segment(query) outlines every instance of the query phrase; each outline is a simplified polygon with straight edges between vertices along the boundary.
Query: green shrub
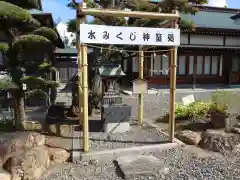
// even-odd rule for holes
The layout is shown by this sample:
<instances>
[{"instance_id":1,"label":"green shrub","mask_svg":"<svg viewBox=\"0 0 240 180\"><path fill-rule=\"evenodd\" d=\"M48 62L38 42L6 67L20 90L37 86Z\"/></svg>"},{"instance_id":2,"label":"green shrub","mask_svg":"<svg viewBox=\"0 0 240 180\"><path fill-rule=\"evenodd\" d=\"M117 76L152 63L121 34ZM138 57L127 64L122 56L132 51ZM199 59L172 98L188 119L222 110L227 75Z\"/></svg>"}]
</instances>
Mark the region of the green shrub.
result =
<instances>
[{"instance_id":1,"label":"green shrub","mask_svg":"<svg viewBox=\"0 0 240 180\"><path fill-rule=\"evenodd\" d=\"M232 93L233 92L221 91L217 91L212 94L212 101L210 109L210 112L214 112L214 113L216 112L226 114L228 114L227 111L228 110L230 105L231 105L231 103L234 99L235 98Z\"/></svg>"},{"instance_id":2,"label":"green shrub","mask_svg":"<svg viewBox=\"0 0 240 180\"><path fill-rule=\"evenodd\" d=\"M189 119L195 120L198 119L205 117L208 113L211 106L211 102L204 102L198 101L193 103L192 102L189 106L188 104L188 113L189 113L188 115Z\"/></svg>"},{"instance_id":3,"label":"green shrub","mask_svg":"<svg viewBox=\"0 0 240 180\"><path fill-rule=\"evenodd\" d=\"M178 104L175 105L175 118L178 119L187 119L196 120L205 117L208 113L209 110L211 106L211 102L207 102L197 101L188 105Z\"/></svg>"},{"instance_id":4,"label":"green shrub","mask_svg":"<svg viewBox=\"0 0 240 180\"><path fill-rule=\"evenodd\" d=\"M189 114L188 110L188 106L186 106L182 104L175 104L175 118L177 119L181 119L188 118Z\"/></svg>"}]
</instances>

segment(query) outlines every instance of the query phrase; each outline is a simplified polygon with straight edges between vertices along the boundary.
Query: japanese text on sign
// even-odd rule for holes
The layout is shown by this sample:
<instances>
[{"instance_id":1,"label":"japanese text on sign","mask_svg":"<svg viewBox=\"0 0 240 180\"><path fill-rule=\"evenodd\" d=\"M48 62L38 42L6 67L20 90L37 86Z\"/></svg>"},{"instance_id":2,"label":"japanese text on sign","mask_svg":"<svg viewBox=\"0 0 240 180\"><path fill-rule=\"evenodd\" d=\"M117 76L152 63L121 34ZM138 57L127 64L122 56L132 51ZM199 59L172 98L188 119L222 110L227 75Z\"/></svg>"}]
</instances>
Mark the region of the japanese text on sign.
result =
<instances>
[{"instance_id":1,"label":"japanese text on sign","mask_svg":"<svg viewBox=\"0 0 240 180\"><path fill-rule=\"evenodd\" d=\"M145 45L168 46L179 46L180 44L180 30L178 29L164 28L156 28L134 27L111 26L100 25L97 25L81 24L80 27L80 39L81 43L100 44L118 44L141 45Z\"/></svg>"}]
</instances>

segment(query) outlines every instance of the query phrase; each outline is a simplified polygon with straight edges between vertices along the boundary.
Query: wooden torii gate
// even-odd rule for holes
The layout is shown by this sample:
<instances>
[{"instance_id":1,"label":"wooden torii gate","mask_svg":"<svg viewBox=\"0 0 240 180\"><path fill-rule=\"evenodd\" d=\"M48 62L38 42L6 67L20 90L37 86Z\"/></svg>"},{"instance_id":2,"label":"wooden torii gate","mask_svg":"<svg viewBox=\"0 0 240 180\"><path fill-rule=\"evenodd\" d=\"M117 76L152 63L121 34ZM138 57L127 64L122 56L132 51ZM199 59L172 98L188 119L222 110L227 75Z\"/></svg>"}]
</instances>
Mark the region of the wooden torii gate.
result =
<instances>
[{"instance_id":1,"label":"wooden torii gate","mask_svg":"<svg viewBox=\"0 0 240 180\"><path fill-rule=\"evenodd\" d=\"M95 16L100 15L105 16L122 17L145 18L151 19L172 20L173 22L173 28L178 28L177 20L180 18L178 11L175 11L171 14L151 12L131 11L114 10L110 9L105 9L87 8L85 2L77 3L76 0L72 0L73 2L78 8L76 15L77 21L76 26L77 30L76 37L76 46L78 53L78 66L79 80L78 84L79 88L79 100L80 120L83 123L84 151L88 153L89 147L89 138L88 115L88 74L87 45L83 43L80 43L80 24L84 23L86 15L90 15ZM169 141L173 141L175 129L175 109L174 105L175 101L176 77L177 57L177 46L173 46L175 47L171 50L170 61L170 84L169 121ZM138 115L139 124L142 125L143 119L143 94L139 94L138 101L139 102ZM143 70L144 54L141 47L139 53L139 78L143 80Z\"/></svg>"}]
</instances>

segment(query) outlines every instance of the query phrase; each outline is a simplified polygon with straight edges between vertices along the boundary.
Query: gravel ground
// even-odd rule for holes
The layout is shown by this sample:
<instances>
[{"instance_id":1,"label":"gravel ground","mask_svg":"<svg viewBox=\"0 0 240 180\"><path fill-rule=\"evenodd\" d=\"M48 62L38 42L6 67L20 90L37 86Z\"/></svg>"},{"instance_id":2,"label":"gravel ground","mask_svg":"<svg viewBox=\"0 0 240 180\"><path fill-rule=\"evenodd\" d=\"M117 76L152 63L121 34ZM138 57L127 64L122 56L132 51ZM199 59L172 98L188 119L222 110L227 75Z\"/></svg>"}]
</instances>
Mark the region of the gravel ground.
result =
<instances>
[{"instance_id":1,"label":"gravel ground","mask_svg":"<svg viewBox=\"0 0 240 180\"><path fill-rule=\"evenodd\" d=\"M158 144L163 143L168 141L168 136L167 136L161 132L160 133L157 129L146 124L142 125L144 126L140 128L134 120L131 124L131 127L130 131L123 133L115 133L111 134L94 132L90 133L90 143L89 141L91 151L121 148L125 148L130 147L147 145L154 144ZM77 142L80 142L80 147L82 150L82 138ZM79 132L78 130L79 134L80 136L80 130Z\"/></svg>"},{"instance_id":2,"label":"gravel ground","mask_svg":"<svg viewBox=\"0 0 240 180\"><path fill-rule=\"evenodd\" d=\"M151 119L159 117L164 115L164 114L169 112L169 95L168 91L163 91L158 94L159 95L153 94L148 94L144 95L144 117L147 118ZM181 102L182 97L193 94L195 98L195 100L208 101L211 99L211 94L212 96L213 91L199 92L191 92L187 91L189 92L182 92L176 93L176 102ZM138 106L138 98L135 94L130 96L124 95L123 98L123 103L127 104L132 106L132 116L133 118L137 118ZM240 91L239 91L234 92L233 90L234 96L234 101L232 102L230 112L234 113L238 113L239 112L240 104L239 105L240 99Z\"/></svg>"},{"instance_id":3,"label":"gravel ground","mask_svg":"<svg viewBox=\"0 0 240 180\"><path fill-rule=\"evenodd\" d=\"M185 149L183 148L178 148L174 149L161 152L156 152L150 153L158 158L163 160L167 168L169 168L169 173L163 173L161 172L154 177L148 177L144 176L138 177L134 177L130 180L138 179L139 180L145 180L149 179L154 180L224 180L240 180L239 173L240 175L240 154L217 155L213 155L203 158L194 155ZM96 180L118 180L123 179L117 174L116 167L113 162L109 162L106 158L105 162L101 162L97 165L65 164L57 166L45 173L41 180ZM150 119L165 115L163 114L169 111L168 110L169 93L161 93L158 95L151 95L149 94L144 96L144 116ZM206 92L185 93L181 92L176 94L176 102L181 102L181 98L187 95L194 94L196 100L201 100L205 101L210 100L212 91ZM95 141L91 141L91 146L97 148L101 146L108 149L122 147L123 143L119 144L117 142L111 143L104 141L99 140ZM142 137L138 135L144 134L140 131L136 131L137 132L124 135L120 134L114 136L110 136L109 140L126 140L133 139L135 133L135 139L140 141ZM132 106L132 117L137 118L137 96L124 96L124 103ZM236 102L233 102L232 112L239 112L239 98L236 98ZM136 143L131 143L124 143L124 147L136 146ZM107 138L106 135L102 135L102 140ZM239 92L234 93L239 97ZM148 140L147 136L144 140Z\"/></svg>"},{"instance_id":4,"label":"gravel ground","mask_svg":"<svg viewBox=\"0 0 240 180\"><path fill-rule=\"evenodd\" d=\"M184 148L181 147L177 148L159 152L155 152L149 153L164 161L165 166L168 171L161 171L153 177L146 176L134 177L130 180L136 179L141 180L145 180L149 179L154 180L236 180L240 179L239 175L240 173L240 154L234 156L234 158L225 156L218 154L211 154L207 157L204 158L192 153ZM106 161L102 162L99 162L99 164L90 164L85 166L80 164L63 164L55 167L48 172L46 172L41 180L86 180L118 180L122 179L118 172L114 163Z\"/></svg>"}]
</instances>

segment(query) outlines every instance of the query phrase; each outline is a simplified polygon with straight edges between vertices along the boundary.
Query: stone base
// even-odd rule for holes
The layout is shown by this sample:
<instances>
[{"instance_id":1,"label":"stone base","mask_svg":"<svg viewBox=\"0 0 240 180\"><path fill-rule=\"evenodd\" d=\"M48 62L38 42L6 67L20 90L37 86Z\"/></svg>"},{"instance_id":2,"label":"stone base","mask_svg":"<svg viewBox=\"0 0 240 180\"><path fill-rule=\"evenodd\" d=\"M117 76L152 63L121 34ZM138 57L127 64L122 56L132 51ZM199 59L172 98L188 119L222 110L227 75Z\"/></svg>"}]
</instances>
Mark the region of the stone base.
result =
<instances>
[{"instance_id":1,"label":"stone base","mask_svg":"<svg viewBox=\"0 0 240 180\"><path fill-rule=\"evenodd\" d=\"M122 133L130 130L130 123L128 122L122 122L120 123L108 123L104 124L104 132L107 133Z\"/></svg>"}]
</instances>

